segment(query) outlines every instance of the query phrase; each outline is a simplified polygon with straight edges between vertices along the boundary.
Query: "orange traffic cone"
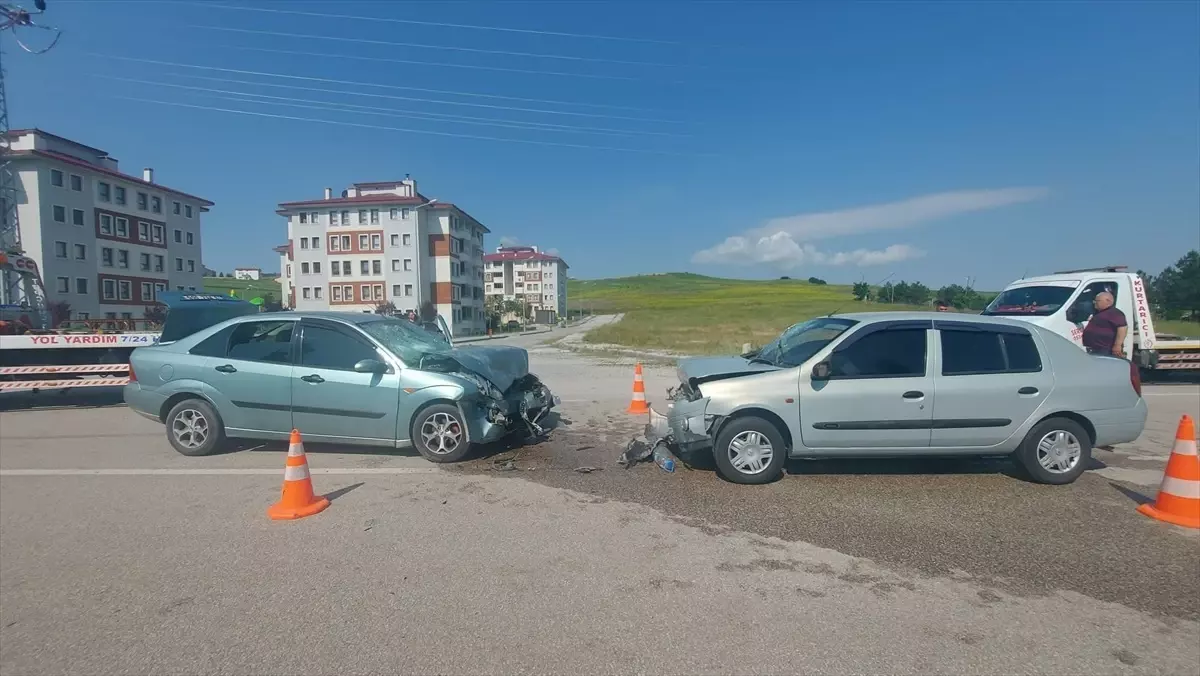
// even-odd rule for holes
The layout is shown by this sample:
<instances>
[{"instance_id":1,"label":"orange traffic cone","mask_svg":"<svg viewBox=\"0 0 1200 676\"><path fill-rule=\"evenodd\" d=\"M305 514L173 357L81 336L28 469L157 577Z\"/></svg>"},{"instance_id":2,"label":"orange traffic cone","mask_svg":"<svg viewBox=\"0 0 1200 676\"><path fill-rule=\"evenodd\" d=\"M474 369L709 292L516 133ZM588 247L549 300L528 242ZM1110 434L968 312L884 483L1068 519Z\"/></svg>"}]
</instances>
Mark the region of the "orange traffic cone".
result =
<instances>
[{"instance_id":1,"label":"orange traffic cone","mask_svg":"<svg viewBox=\"0 0 1200 676\"><path fill-rule=\"evenodd\" d=\"M649 410L645 395L642 365L638 362L635 368L632 401L626 412L632 414L647 414Z\"/></svg>"},{"instance_id":2,"label":"orange traffic cone","mask_svg":"<svg viewBox=\"0 0 1200 676\"><path fill-rule=\"evenodd\" d=\"M267 513L272 520L286 520L297 519L317 514L329 506L329 500L322 496L315 496L300 433L293 428L286 460L284 480L281 497L277 503L268 508Z\"/></svg>"},{"instance_id":3,"label":"orange traffic cone","mask_svg":"<svg viewBox=\"0 0 1200 676\"><path fill-rule=\"evenodd\" d=\"M1190 528L1200 529L1200 456L1197 451L1197 440L1193 419L1184 414L1177 430L1176 438L1155 503L1142 505L1137 508L1138 512L1161 521Z\"/></svg>"}]
</instances>

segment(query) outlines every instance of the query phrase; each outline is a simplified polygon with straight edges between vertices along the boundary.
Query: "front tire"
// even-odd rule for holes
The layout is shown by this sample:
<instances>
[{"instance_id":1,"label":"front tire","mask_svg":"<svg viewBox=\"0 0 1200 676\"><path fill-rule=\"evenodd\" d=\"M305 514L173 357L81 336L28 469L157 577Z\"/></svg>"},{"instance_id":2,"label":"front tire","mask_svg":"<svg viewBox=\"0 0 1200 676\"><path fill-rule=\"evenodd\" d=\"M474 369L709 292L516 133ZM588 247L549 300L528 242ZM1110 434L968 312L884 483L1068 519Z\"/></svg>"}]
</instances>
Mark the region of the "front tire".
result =
<instances>
[{"instance_id":1,"label":"front tire","mask_svg":"<svg viewBox=\"0 0 1200 676\"><path fill-rule=\"evenodd\" d=\"M466 428L458 408L448 404L435 404L420 411L413 422L412 429L413 444L424 458L434 463L451 463L460 461L466 457L470 451Z\"/></svg>"},{"instance_id":2,"label":"front tire","mask_svg":"<svg viewBox=\"0 0 1200 676\"><path fill-rule=\"evenodd\" d=\"M1090 461L1092 449L1090 437L1080 424L1068 418L1056 417L1042 421L1032 428L1013 456L1031 480L1041 484L1064 485L1074 482L1085 470Z\"/></svg>"},{"instance_id":3,"label":"front tire","mask_svg":"<svg viewBox=\"0 0 1200 676\"><path fill-rule=\"evenodd\" d=\"M781 433L771 422L759 417L749 416L735 419L722 426L714 445L714 459L719 475L734 483L755 485L773 482L782 477L787 457L787 449Z\"/></svg>"},{"instance_id":4,"label":"front tire","mask_svg":"<svg viewBox=\"0 0 1200 676\"><path fill-rule=\"evenodd\" d=\"M225 438L224 426L218 414L207 401L197 398L191 398L178 403L169 411L165 419L167 438L172 447L181 454L191 457L205 456L216 452L224 442Z\"/></svg>"}]
</instances>

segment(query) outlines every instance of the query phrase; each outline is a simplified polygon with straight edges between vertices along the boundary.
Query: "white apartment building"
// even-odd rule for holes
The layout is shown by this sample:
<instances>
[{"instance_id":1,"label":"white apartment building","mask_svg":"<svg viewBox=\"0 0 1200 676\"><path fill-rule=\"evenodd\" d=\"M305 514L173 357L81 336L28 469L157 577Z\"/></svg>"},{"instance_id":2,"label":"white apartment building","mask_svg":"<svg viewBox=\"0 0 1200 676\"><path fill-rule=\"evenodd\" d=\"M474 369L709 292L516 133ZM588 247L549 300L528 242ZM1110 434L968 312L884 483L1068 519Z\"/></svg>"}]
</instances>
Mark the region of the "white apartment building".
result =
<instances>
[{"instance_id":1,"label":"white apartment building","mask_svg":"<svg viewBox=\"0 0 1200 676\"><path fill-rule=\"evenodd\" d=\"M515 300L528 304L536 313L537 321L541 323L551 323L561 317L565 317L567 310L567 264L562 258L540 252L536 246L497 247L496 253L484 255L485 297L501 297L505 300Z\"/></svg>"},{"instance_id":2,"label":"white apartment building","mask_svg":"<svg viewBox=\"0 0 1200 676\"><path fill-rule=\"evenodd\" d=\"M297 310L331 310L371 312L382 303L391 302L399 312L418 309L425 300L432 302L456 336L480 334L486 329L483 286L483 236L490 231L458 206L421 196L411 176L401 181L356 183L335 198L327 187L323 199L281 203L277 212L288 219L288 244L275 248L281 257L281 293L288 306Z\"/></svg>"},{"instance_id":3,"label":"white apartment building","mask_svg":"<svg viewBox=\"0 0 1200 676\"><path fill-rule=\"evenodd\" d=\"M120 172L117 160L103 151L35 128L8 132L19 193L18 215L25 254L37 262L49 302L67 302L73 319L141 319L159 291L203 289L200 216L212 206L213 202L155 183L153 169L145 168L140 177Z\"/></svg>"}]
</instances>

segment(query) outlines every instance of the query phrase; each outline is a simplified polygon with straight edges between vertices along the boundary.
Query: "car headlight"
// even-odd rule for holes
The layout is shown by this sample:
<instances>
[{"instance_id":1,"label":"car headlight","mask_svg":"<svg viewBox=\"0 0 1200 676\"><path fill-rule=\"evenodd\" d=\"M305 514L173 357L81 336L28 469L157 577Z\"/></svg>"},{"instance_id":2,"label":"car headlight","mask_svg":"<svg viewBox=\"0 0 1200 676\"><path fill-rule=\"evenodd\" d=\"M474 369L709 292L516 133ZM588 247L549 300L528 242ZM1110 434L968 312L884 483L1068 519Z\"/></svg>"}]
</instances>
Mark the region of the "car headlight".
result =
<instances>
[{"instance_id":1,"label":"car headlight","mask_svg":"<svg viewBox=\"0 0 1200 676\"><path fill-rule=\"evenodd\" d=\"M486 379L474 373L468 372L459 372L456 375L474 384L484 395L497 400L502 400L504 395L491 383Z\"/></svg>"}]
</instances>

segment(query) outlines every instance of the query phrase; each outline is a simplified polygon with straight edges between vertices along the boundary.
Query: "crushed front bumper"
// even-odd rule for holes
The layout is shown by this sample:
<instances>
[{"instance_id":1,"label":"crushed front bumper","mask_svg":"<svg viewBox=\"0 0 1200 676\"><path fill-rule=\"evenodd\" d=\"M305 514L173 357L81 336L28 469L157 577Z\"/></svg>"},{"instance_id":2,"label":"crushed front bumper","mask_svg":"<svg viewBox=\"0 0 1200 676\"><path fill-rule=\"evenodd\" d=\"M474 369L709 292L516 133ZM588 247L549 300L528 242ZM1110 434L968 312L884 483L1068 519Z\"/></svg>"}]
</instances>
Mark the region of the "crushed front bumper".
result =
<instances>
[{"instance_id":1,"label":"crushed front bumper","mask_svg":"<svg viewBox=\"0 0 1200 676\"><path fill-rule=\"evenodd\" d=\"M684 453L710 450L713 445L711 430L716 417L705 413L710 400L707 397L691 401L677 399L669 404L665 416L650 408L648 432L659 438L667 438L669 443Z\"/></svg>"},{"instance_id":2,"label":"crushed front bumper","mask_svg":"<svg viewBox=\"0 0 1200 676\"><path fill-rule=\"evenodd\" d=\"M489 398L480 400L463 412L471 435L471 441L475 443L485 443L497 440L512 433L523 431L531 437L544 436L547 431L543 426L545 417L553 408L561 403L560 398L552 394L548 387L535 378L531 378L519 386L511 388L504 398L499 400Z\"/></svg>"}]
</instances>

